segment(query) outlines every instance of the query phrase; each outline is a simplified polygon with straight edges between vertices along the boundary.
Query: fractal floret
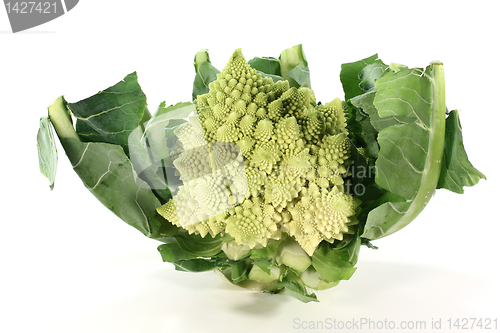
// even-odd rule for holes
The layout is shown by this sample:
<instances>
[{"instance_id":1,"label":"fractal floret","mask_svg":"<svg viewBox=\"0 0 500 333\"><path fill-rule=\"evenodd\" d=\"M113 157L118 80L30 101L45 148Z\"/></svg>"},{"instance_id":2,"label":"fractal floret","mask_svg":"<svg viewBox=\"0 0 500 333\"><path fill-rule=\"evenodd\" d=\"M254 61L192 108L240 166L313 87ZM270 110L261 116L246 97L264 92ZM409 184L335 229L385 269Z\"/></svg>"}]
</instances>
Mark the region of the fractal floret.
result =
<instances>
[{"instance_id":1,"label":"fractal floret","mask_svg":"<svg viewBox=\"0 0 500 333\"><path fill-rule=\"evenodd\" d=\"M371 242L394 233L411 223L424 208L435 190L443 188L458 193L486 178L469 161L464 148L458 111L447 111L445 102L443 65L435 61L424 69L384 63L375 56L342 65L340 75L345 95L322 104L312 90L308 64L300 44L282 52L279 58L257 57L247 61L239 48L234 52L221 72L211 64L207 49L196 53L194 64L196 72L192 94L193 101L166 106L164 101L151 116L136 73L131 73L115 85L82 101L70 104L61 95L49 108L48 116L41 118L38 139L40 170L54 184L57 156L53 127L75 171L92 194L121 219L147 236L161 242L158 248L163 261L172 263L176 270L187 272L215 271L220 277L237 286L270 293L290 295L304 302L318 301L312 290L328 289L353 276L361 245L374 248Z\"/></svg>"},{"instance_id":2,"label":"fractal floret","mask_svg":"<svg viewBox=\"0 0 500 333\"><path fill-rule=\"evenodd\" d=\"M267 246L269 240L280 240L284 237L293 237L310 257L321 241L343 240L345 234L353 234L357 223L356 212L358 201L345 192L344 181L350 161L350 151L344 106L338 98L324 105L317 104L313 91L306 86L290 87L289 82L280 80L276 82L250 67L239 48L234 53L221 73L216 75L217 79L209 84L209 92L196 97L196 115L191 117L188 122L177 128L176 134L183 149L179 157L173 162L179 172L183 184L171 200L157 210L161 215L178 226L204 237L209 234L213 237L220 233L233 239L237 245L246 246L250 249Z\"/></svg>"}]
</instances>

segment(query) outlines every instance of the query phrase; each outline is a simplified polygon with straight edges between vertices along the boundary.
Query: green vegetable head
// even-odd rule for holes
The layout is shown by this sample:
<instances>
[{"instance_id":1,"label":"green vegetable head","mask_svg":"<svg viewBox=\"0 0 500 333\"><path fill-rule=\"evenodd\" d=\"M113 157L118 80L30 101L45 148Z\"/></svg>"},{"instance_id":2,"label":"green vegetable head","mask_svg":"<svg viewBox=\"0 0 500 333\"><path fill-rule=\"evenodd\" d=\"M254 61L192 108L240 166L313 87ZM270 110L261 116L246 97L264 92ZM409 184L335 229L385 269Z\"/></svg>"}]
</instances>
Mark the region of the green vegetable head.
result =
<instances>
[{"instance_id":1,"label":"green vegetable head","mask_svg":"<svg viewBox=\"0 0 500 333\"><path fill-rule=\"evenodd\" d=\"M289 86L288 81L275 82L270 78L265 77L252 68L239 49L233 53L226 66L209 85L209 92L198 96L195 101L197 113L174 131L184 149L173 162L179 172L183 184L171 200L157 210L161 216L191 233L214 236L218 234L229 235L236 244L249 247L266 246L269 240L280 240L284 234L292 236L310 257L319 243L324 240L332 243L355 231L357 201L343 190L344 179L347 175L350 153L350 147L342 103L337 99L324 105L317 105L313 92L305 86L298 88Z\"/></svg>"},{"instance_id":2,"label":"green vegetable head","mask_svg":"<svg viewBox=\"0 0 500 333\"><path fill-rule=\"evenodd\" d=\"M61 96L49 108L49 117L42 117L37 138L41 172L54 184L57 156L52 126L75 170L87 188L107 207L124 221L148 236L162 242L158 249L164 261L173 263L177 270L188 272L215 271L233 284L250 289L290 295L304 302L317 300L311 290L327 289L353 276L361 244L372 246L370 241L392 234L412 222L426 205L436 189L445 188L463 194L463 187L475 185L484 175L472 166L465 153L458 111L446 111L443 64L434 62L424 69L395 64L388 66L374 56L343 66L340 74L346 101L336 98L324 104L317 101L311 87L308 65L301 44L282 52L279 58L265 57L246 60L239 48L234 52L221 72L212 65L206 49L199 51L194 60L196 74L193 86L193 101L167 106L164 101L151 116L135 72L117 84L82 101L70 104Z\"/></svg>"}]
</instances>

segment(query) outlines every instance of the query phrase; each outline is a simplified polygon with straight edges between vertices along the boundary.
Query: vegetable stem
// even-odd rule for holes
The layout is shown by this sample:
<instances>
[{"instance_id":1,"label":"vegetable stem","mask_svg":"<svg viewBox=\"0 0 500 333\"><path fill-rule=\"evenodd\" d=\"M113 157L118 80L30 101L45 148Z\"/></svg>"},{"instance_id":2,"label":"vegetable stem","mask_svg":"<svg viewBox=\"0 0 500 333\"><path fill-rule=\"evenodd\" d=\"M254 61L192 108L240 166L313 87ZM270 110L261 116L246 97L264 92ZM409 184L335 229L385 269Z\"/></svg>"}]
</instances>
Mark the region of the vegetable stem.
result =
<instances>
[{"instance_id":1,"label":"vegetable stem","mask_svg":"<svg viewBox=\"0 0 500 333\"><path fill-rule=\"evenodd\" d=\"M69 111L65 105L64 97L60 96L48 107L48 111L49 117L59 138L68 139L74 139L80 142L80 140L72 124Z\"/></svg>"},{"instance_id":2,"label":"vegetable stem","mask_svg":"<svg viewBox=\"0 0 500 333\"><path fill-rule=\"evenodd\" d=\"M281 75L285 81L290 79L287 73L297 66L305 61L305 58L301 44L285 50L281 53L280 58Z\"/></svg>"}]
</instances>

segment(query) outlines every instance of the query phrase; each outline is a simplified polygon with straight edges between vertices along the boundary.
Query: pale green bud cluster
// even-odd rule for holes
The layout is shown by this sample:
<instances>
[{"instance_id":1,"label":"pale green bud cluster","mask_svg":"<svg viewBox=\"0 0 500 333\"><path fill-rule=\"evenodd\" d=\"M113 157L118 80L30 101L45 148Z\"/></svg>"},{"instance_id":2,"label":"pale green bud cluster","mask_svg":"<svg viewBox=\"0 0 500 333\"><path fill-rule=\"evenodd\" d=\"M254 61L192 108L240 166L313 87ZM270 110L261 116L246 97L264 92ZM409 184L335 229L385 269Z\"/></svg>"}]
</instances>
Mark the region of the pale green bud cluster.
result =
<instances>
[{"instance_id":1,"label":"pale green bud cluster","mask_svg":"<svg viewBox=\"0 0 500 333\"><path fill-rule=\"evenodd\" d=\"M306 87L290 87L288 81L274 81L270 78L264 77L248 64L240 50L236 50L221 73L217 75L217 80L209 84L209 93L197 96L196 105L198 114L175 131L185 150L174 162L181 175L184 184L172 200L158 209L159 213L171 222L203 237L207 234L214 236L220 233L229 234L233 240L232 246L266 246L269 240L280 240L285 233L293 237L310 256L322 240L330 242L343 239L343 234L353 232L357 202L343 190L343 178L346 174L350 156L350 148L347 135L343 104L338 98L324 105L317 104L313 91ZM214 143L226 143L227 154L220 152L214 153ZM219 157L222 161L219 165L215 162Z\"/></svg>"}]
</instances>

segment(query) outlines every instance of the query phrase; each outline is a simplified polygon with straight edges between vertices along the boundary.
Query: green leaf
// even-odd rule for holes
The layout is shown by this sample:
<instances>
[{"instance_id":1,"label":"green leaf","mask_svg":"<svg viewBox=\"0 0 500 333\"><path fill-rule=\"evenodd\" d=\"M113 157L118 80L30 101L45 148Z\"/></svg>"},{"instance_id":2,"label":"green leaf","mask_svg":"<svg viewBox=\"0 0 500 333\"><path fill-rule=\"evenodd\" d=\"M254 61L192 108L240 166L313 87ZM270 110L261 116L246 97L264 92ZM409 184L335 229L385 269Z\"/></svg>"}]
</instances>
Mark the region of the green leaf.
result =
<instances>
[{"instance_id":1,"label":"green leaf","mask_svg":"<svg viewBox=\"0 0 500 333\"><path fill-rule=\"evenodd\" d=\"M170 154L173 144L169 142L168 137L175 127L184 122L186 117L196 109L193 103L179 103L173 106L165 107L164 101L154 115L145 126L145 130L140 126L130 133L128 142L130 159L138 176L147 183L161 201L163 205L172 197L171 193L171 189L168 183L172 179L167 179L166 175L174 173L167 170L174 167L171 160Z\"/></svg>"},{"instance_id":2,"label":"green leaf","mask_svg":"<svg viewBox=\"0 0 500 333\"><path fill-rule=\"evenodd\" d=\"M251 251L250 258L255 259L262 258L266 258L273 257L273 256L277 251L282 241L282 240L276 241L278 240L270 240L267 245L266 247L258 248L253 248Z\"/></svg>"},{"instance_id":3,"label":"green leaf","mask_svg":"<svg viewBox=\"0 0 500 333\"><path fill-rule=\"evenodd\" d=\"M125 222L134 227L149 237L155 237L162 222L162 218L157 215L156 210L161 204L145 182L138 178L134 171L130 161L120 146L104 143L96 143L90 142L84 143L71 139L60 138L63 146L73 166L74 171L78 174L84 184L99 201Z\"/></svg>"},{"instance_id":4,"label":"green leaf","mask_svg":"<svg viewBox=\"0 0 500 333\"><path fill-rule=\"evenodd\" d=\"M237 261L231 261L230 260L229 265L231 268L231 274L230 278L235 284L248 279L248 265L247 260L239 260Z\"/></svg>"},{"instance_id":5,"label":"green leaf","mask_svg":"<svg viewBox=\"0 0 500 333\"><path fill-rule=\"evenodd\" d=\"M381 238L387 235L399 221L403 219L406 214L408 214L412 202L395 202L391 201L391 198L385 197L380 198L386 201L369 212L363 235L361 236L370 240Z\"/></svg>"},{"instance_id":6,"label":"green leaf","mask_svg":"<svg viewBox=\"0 0 500 333\"><path fill-rule=\"evenodd\" d=\"M180 271L189 272L200 272L211 271L217 268L217 264L215 260L207 259L202 259L198 258L198 259L185 260L181 260L173 263L175 265L175 269Z\"/></svg>"},{"instance_id":7,"label":"green leaf","mask_svg":"<svg viewBox=\"0 0 500 333\"><path fill-rule=\"evenodd\" d=\"M368 115L371 124L374 129L379 132L386 128L393 126L398 125L410 124L415 122L415 118L410 114L387 114L383 117L380 116L379 112L375 106L374 103L377 92L376 90L371 90L363 94L355 97L350 100L352 104L361 109L364 114Z\"/></svg>"},{"instance_id":8,"label":"green leaf","mask_svg":"<svg viewBox=\"0 0 500 333\"><path fill-rule=\"evenodd\" d=\"M253 249L251 252L250 258L261 258L272 257L275 253L277 249L277 247L273 249L269 247L264 247L260 249Z\"/></svg>"},{"instance_id":9,"label":"green leaf","mask_svg":"<svg viewBox=\"0 0 500 333\"><path fill-rule=\"evenodd\" d=\"M371 160L369 164L366 159L351 142L351 157L352 165L348 167L351 174L351 176L346 182L347 189L348 193L354 194L361 202L359 212L356 216L359 221L359 227L364 228L367 217L371 210L390 200L401 201L405 201L404 199L387 191L376 184L375 181L376 169Z\"/></svg>"},{"instance_id":10,"label":"green leaf","mask_svg":"<svg viewBox=\"0 0 500 333\"><path fill-rule=\"evenodd\" d=\"M301 44L295 46L285 50L282 52L279 58L281 70L281 76L284 80L288 80L290 84L290 87L299 87L305 84L307 87L311 88L310 75L307 61Z\"/></svg>"},{"instance_id":11,"label":"green leaf","mask_svg":"<svg viewBox=\"0 0 500 333\"><path fill-rule=\"evenodd\" d=\"M325 281L332 282L342 280L348 280L357 268L354 267L357 262L361 241L360 237L356 236L349 241L341 243L344 246L338 247L327 242L321 242L311 258L313 266Z\"/></svg>"},{"instance_id":12,"label":"green leaf","mask_svg":"<svg viewBox=\"0 0 500 333\"><path fill-rule=\"evenodd\" d=\"M115 85L88 98L75 103L68 103L67 107L77 119L76 126L76 131L82 141L91 142L101 142L119 145L128 153L128 138L131 132L143 123L145 119L149 118L149 112L146 107L146 98L139 85L137 79L137 75L135 72L128 75L121 81Z\"/></svg>"},{"instance_id":13,"label":"green leaf","mask_svg":"<svg viewBox=\"0 0 500 333\"><path fill-rule=\"evenodd\" d=\"M50 119L68 158L73 166L73 170L77 173L84 184L99 201L125 222L139 230L148 237L160 237L159 231L162 224L169 223L157 214L156 209L160 203L147 184L137 177L130 161L121 146L105 143L81 142L72 125L69 111L63 98L59 97L48 109Z\"/></svg>"},{"instance_id":14,"label":"green leaf","mask_svg":"<svg viewBox=\"0 0 500 333\"><path fill-rule=\"evenodd\" d=\"M446 120L445 148L443 157L442 166L437 188L444 188L460 194L464 193L463 186L472 186L478 183L480 179L486 179L486 177L471 164L468 158L464 147L462 133L462 128L460 123L458 111L455 110L450 112Z\"/></svg>"},{"instance_id":15,"label":"green leaf","mask_svg":"<svg viewBox=\"0 0 500 333\"><path fill-rule=\"evenodd\" d=\"M281 76L281 71L280 62L278 59L271 57L254 57L254 58L248 61L249 65L256 70L268 75L277 76Z\"/></svg>"},{"instance_id":16,"label":"green leaf","mask_svg":"<svg viewBox=\"0 0 500 333\"><path fill-rule=\"evenodd\" d=\"M216 238L208 237L203 238L198 235L188 235L185 233L163 238L164 244L157 246L164 262L169 262L175 264L176 270L192 272L201 272L215 269L216 267L220 267L220 259L213 257L221 252L222 239L219 234ZM234 262L230 265L234 270L233 274L238 281L241 281L241 263Z\"/></svg>"},{"instance_id":17,"label":"green leaf","mask_svg":"<svg viewBox=\"0 0 500 333\"><path fill-rule=\"evenodd\" d=\"M252 263L257 266L263 271L268 274L270 274L270 266L274 264L273 263L271 259L267 258L261 258L257 260L254 260Z\"/></svg>"},{"instance_id":18,"label":"green leaf","mask_svg":"<svg viewBox=\"0 0 500 333\"><path fill-rule=\"evenodd\" d=\"M185 122L184 118L186 118L192 113L196 111L195 105L189 102L178 103L167 107L165 107L165 101L159 107L151 119L147 123L142 140L150 155L151 162L156 162L169 157L169 147L167 143L166 130L174 127L180 124L179 120Z\"/></svg>"},{"instance_id":19,"label":"green leaf","mask_svg":"<svg viewBox=\"0 0 500 333\"><path fill-rule=\"evenodd\" d=\"M160 105L155 113L152 117L147 123L146 128L150 128L152 126L156 126L157 123L164 124L166 120L182 119L187 118L191 113L196 111L196 108L194 104L190 102L180 102L174 105L167 106L165 101L160 104Z\"/></svg>"},{"instance_id":20,"label":"green leaf","mask_svg":"<svg viewBox=\"0 0 500 333\"><path fill-rule=\"evenodd\" d=\"M383 64L383 62L378 59L378 54L374 54L374 55L356 62L342 64L341 67L340 78L343 88L345 95L345 100L347 101L354 97L366 92L360 86L362 79L360 78L360 74L364 68L368 65L376 63L379 64Z\"/></svg>"},{"instance_id":21,"label":"green leaf","mask_svg":"<svg viewBox=\"0 0 500 333\"><path fill-rule=\"evenodd\" d=\"M366 148L369 158L377 159L379 147L376 138L378 133L374 131L371 114L365 107L372 108L378 117L378 113L373 105L373 101L375 94L374 82L385 72L386 65L379 59L377 54L356 62L342 64L341 69L340 78L342 83L349 112L347 120L347 127L351 139L356 146Z\"/></svg>"},{"instance_id":22,"label":"green leaf","mask_svg":"<svg viewBox=\"0 0 500 333\"><path fill-rule=\"evenodd\" d=\"M301 301L302 302L307 303L313 301L318 302L316 295L313 293L309 293L306 288L303 282L298 277L294 272L289 270L286 275L282 280L277 282L277 287L280 291L279 290L279 294L289 295Z\"/></svg>"},{"instance_id":23,"label":"green leaf","mask_svg":"<svg viewBox=\"0 0 500 333\"><path fill-rule=\"evenodd\" d=\"M246 258L241 259L237 260L232 260L228 259L226 255L222 252L215 257L216 264L219 272L223 274L226 279L231 283L238 285L244 281L248 281L248 276L250 266L251 268L250 260Z\"/></svg>"},{"instance_id":24,"label":"green leaf","mask_svg":"<svg viewBox=\"0 0 500 333\"><path fill-rule=\"evenodd\" d=\"M403 197L408 200L413 200L419 191L426 169L427 153L429 150L429 131L417 124L410 124L403 126L394 126L386 129L379 133L378 139L381 149L376 164L378 173L376 179L377 183L384 188Z\"/></svg>"},{"instance_id":25,"label":"green leaf","mask_svg":"<svg viewBox=\"0 0 500 333\"><path fill-rule=\"evenodd\" d=\"M363 138L363 126L361 123L362 118L359 117L361 111L356 107L348 100L345 104L346 128L348 132L348 136L350 140L354 143L356 147L363 148L367 148L367 144L365 142ZM377 145L377 153L378 151L378 143ZM363 117L367 117L364 114Z\"/></svg>"},{"instance_id":26,"label":"green leaf","mask_svg":"<svg viewBox=\"0 0 500 333\"><path fill-rule=\"evenodd\" d=\"M283 81L284 80L281 76L268 74L265 73L257 70L257 72L259 75L260 73L262 77L267 77L272 79L273 81L273 83L275 83L279 81Z\"/></svg>"},{"instance_id":27,"label":"green leaf","mask_svg":"<svg viewBox=\"0 0 500 333\"><path fill-rule=\"evenodd\" d=\"M375 81L381 77L386 73L388 66L380 62L376 62L366 66L360 71L359 76L359 87L364 91L369 91L375 89Z\"/></svg>"},{"instance_id":28,"label":"green leaf","mask_svg":"<svg viewBox=\"0 0 500 333\"><path fill-rule=\"evenodd\" d=\"M381 129L377 137L380 149L376 163L376 184L394 195L386 197L386 201L369 213L362 237L372 239L384 237L397 231L407 225L423 210L435 191L441 170L440 162L442 157L444 146L446 108L444 98L444 75L442 63L433 63L424 70L416 69L398 68L398 72L389 72L375 81L376 93L372 103L375 108L363 106L372 117L371 122L375 129Z\"/></svg>"},{"instance_id":29,"label":"green leaf","mask_svg":"<svg viewBox=\"0 0 500 333\"><path fill-rule=\"evenodd\" d=\"M209 83L217 79L217 75L221 72L214 67L211 63L207 61L200 64L197 71L193 84L193 88L192 97L194 101L198 95L205 94L209 92Z\"/></svg>"},{"instance_id":30,"label":"green leaf","mask_svg":"<svg viewBox=\"0 0 500 333\"><path fill-rule=\"evenodd\" d=\"M199 67L202 63L207 62L211 63L210 62L209 56L208 49L203 49L198 52L197 52L195 56L194 61L195 72L198 72Z\"/></svg>"},{"instance_id":31,"label":"green leaf","mask_svg":"<svg viewBox=\"0 0 500 333\"><path fill-rule=\"evenodd\" d=\"M158 246L157 248L161 255L164 262L168 262L172 263L177 262L183 260L188 260L197 258L198 256L192 252L183 250L174 237L170 237L164 240L164 244Z\"/></svg>"},{"instance_id":32,"label":"green leaf","mask_svg":"<svg viewBox=\"0 0 500 333\"><path fill-rule=\"evenodd\" d=\"M199 257L211 257L221 252L222 240L220 234L213 238L207 235L207 236L203 238L199 235L192 234L190 235L179 235L173 236L176 240L181 248L186 251L195 254Z\"/></svg>"},{"instance_id":33,"label":"green leaf","mask_svg":"<svg viewBox=\"0 0 500 333\"><path fill-rule=\"evenodd\" d=\"M377 92L373 87L368 92L354 97L350 101L351 104L357 108L357 115L356 119L363 129L359 135L362 139L367 152L368 158L377 159L379 151L378 135L381 130L392 126L413 123L415 119L406 115L392 115L381 118L377 109L374 104L374 100Z\"/></svg>"},{"instance_id":34,"label":"green leaf","mask_svg":"<svg viewBox=\"0 0 500 333\"><path fill-rule=\"evenodd\" d=\"M130 160L133 166L134 170L137 174L139 178L146 182L160 200L162 204L166 203L172 196L167 184L165 177L159 170L162 164L157 161L151 161L147 147L142 143L143 133L142 127L138 127L130 134L128 142Z\"/></svg>"},{"instance_id":35,"label":"green leaf","mask_svg":"<svg viewBox=\"0 0 500 333\"><path fill-rule=\"evenodd\" d=\"M387 127L379 132L378 141L381 148L377 162L377 183L384 188L409 200L413 200L419 191L423 182L433 180L428 177L430 170L437 183L436 172L440 167L437 163L441 158L444 142L444 124L445 110L434 110L437 101L433 101L433 80L430 66L424 75L420 69L406 69L394 74L390 73L376 81L377 92L374 102L380 117L405 116L414 120L410 123ZM431 148L435 153L429 157ZM433 193L435 184L430 186ZM429 160L437 157L437 160Z\"/></svg>"},{"instance_id":36,"label":"green leaf","mask_svg":"<svg viewBox=\"0 0 500 333\"><path fill-rule=\"evenodd\" d=\"M172 236L185 234L186 230L179 227L164 219L163 219L159 230L157 236L156 234L153 238L161 242L166 242L170 240Z\"/></svg>"},{"instance_id":37,"label":"green leaf","mask_svg":"<svg viewBox=\"0 0 500 333\"><path fill-rule=\"evenodd\" d=\"M362 106L356 103L363 100L356 100L358 101L351 100L356 107L359 107L356 111L356 121L361 125L362 131L358 134L363 142L360 146L366 148L366 154L370 159L374 160L378 157L379 147L377 140L378 132L373 126L371 122L372 117L367 115L362 110Z\"/></svg>"},{"instance_id":38,"label":"green leaf","mask_svg":"<svg viewBox=\"0 0 500 333\"><path fill-rule=\"evenodd\" d=\"M53 134L51 122L47 116L40 118L40 127L37 136L37 145L39 161L39 165L40 171L43 175L49 179L50 183L50 189L52 190L54 186L58 158L55 140Z\"/></svg>"},{"instance_id":39,"label":"green leaf","mask_svg":"<svg viewBox=\"0 0 500 333\"><path fill-rule=\"evenodd\" d=\"M292 84L292 86L302 86L304 85L310 88L311 88L310 76L310 72L308 67L306 63L305 62L298 65L288 72L289 81L294 81L298 84Z\"/></svg>"}]
</instances>

